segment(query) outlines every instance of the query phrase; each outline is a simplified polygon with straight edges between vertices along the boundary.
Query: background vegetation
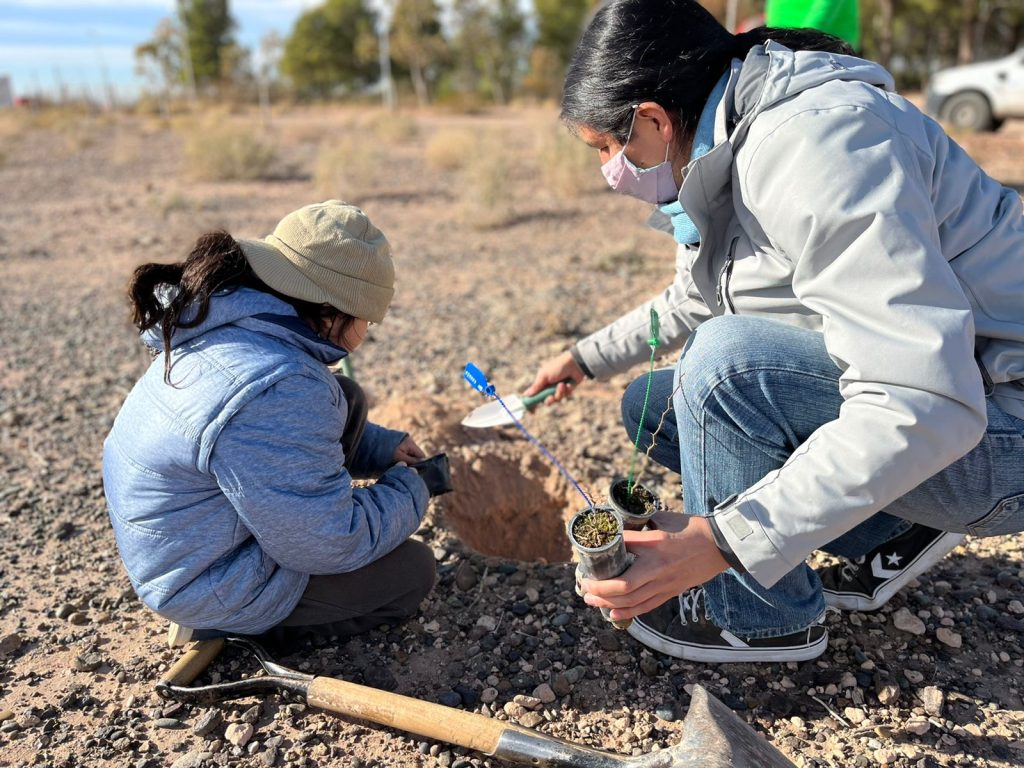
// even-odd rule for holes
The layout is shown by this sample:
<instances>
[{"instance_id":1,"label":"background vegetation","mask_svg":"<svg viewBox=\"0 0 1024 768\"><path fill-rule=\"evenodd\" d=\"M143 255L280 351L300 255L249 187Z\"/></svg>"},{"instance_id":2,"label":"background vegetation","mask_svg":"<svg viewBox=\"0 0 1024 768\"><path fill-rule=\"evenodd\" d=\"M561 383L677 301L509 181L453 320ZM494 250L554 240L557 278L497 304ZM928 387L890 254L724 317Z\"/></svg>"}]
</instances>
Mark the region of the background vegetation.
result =
<instances>
[{"instance_id":1,"label":"background vegetation","mask_svg":"<svg viewBox=\"0 0 1024 768\"><path fill-rule=\"evenodd\" d=\"M160 22L150 39L136 47L137 68L147 78L149 98L163 105L182 98L251 101L283 97L295 100L380 98L386 103L446 104L467 109L486 104L505 104L517 99L557 99L565 68L588 16L599 3L594 0L534 0L528 10L517 0L329 0L302 12L284 39L269 34L255 52L240 46L233 37L235 25L228 0L179 0L176 14ZM1024 44L1024 3L1019 0L860 0L863 53L891 68L903 87L919 87L935 68L1005 55ZM756 26L763 11L764 0L706 0L705 5L727 25Z\"/></svg>"}]
</instances>

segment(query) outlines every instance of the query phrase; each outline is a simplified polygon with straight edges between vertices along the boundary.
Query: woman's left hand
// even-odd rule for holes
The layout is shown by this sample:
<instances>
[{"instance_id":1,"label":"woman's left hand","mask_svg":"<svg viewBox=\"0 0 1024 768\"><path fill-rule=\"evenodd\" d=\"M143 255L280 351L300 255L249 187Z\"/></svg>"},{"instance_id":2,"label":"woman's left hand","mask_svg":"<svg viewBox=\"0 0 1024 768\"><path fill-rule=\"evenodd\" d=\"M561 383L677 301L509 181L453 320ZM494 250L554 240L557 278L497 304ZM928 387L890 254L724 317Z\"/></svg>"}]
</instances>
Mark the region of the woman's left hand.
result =
<instances>
[{"instance_id":1,"label":"woman's left hand","mask_svg":"<svg viewBox=\"0 0 1024 768\"><path fill-rule=\"evenodd\" d=\"M393 457L393 461L409 464L417 462L427 458L426 455L411 436L407 435L401 442L396 449Z\"/></svg>"},{"instance_id":2,"label":"woman's left hand","mask_svg":"<svg viewBox=\"0 0 1024 768\"><path fill-rule=\"evenodd\" d=\"M643 531L625 531L623 535L628 549L637 556L634 562L620 577L603 580L583 579L581 586L588 606L612 608L610 619L619 620L635 617L652 610L668 600L695 586L702 584L729 568L715 542L707 519L670 513L661 513L654 519L659 529Z\"/></svg>"}]
</instances>

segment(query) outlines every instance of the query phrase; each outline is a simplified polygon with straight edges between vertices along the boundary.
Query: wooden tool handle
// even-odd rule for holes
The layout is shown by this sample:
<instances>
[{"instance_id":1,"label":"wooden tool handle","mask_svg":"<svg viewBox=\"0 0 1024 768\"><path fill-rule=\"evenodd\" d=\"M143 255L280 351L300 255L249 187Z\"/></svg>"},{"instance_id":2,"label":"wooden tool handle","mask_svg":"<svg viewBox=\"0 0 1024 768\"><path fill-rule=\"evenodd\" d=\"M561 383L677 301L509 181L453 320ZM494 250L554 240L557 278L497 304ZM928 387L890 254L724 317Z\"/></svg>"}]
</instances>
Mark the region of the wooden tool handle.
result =
<instances>
[{"instance_id":1,"label":"wooden tool handle","mask_svg":"<svg viewBox=\"0 0 1024 768\"><path fill-rule=\"evenodd\" d=\"M370 721L420 736L469 748L490 755L494 754L502 733L508 730L525 730L484 716L326 677L316 677L309 686L308 704L337 713Z\"/></svg>"},{"instance_id":2,"label":"wooden tool handle","mask_svg":"<svg viewBox=\"0 0 1024 768\"><path fill-rule=\"evenodd\" d=\"M195 642L162 677L160 682L169 685L181 686L188 685L205 670L222 649L225 643L223 637Z\"/></svg>"}]
</instances>

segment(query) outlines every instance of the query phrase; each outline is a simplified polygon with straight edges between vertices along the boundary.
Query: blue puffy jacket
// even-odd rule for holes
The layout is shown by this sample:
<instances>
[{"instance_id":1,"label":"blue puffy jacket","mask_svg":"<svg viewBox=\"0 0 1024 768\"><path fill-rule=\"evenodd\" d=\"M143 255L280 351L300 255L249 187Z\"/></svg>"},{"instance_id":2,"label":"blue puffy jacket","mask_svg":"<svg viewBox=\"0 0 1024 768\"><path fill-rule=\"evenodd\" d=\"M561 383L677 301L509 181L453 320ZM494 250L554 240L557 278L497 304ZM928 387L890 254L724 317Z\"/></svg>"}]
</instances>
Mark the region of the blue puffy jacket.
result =
<instances>
[{"instance_id":1,"label":"blue puffy jacket","mask_svg":"<svg viewBox=\"0 0 1024 768\"><path fill-rule=\"evenodd\" d=\"M348 409L340 387L327 367L345 352L313 334L287 303L259 291L240 289L213 296L208 316L197 328L177 329L172 338L171 385L164 383L164 355L158 356L127 397L104 444L104 487L118 547L133 585L146 606L172 620L190 627L253 634L267 630L288 616L303 593L310 575L353 571L389 553L417 529L428 504L428 491L414 469L392 466L370 487L353 488L351 476L369 475L387 468L404 434L368 423L353 466L346 470L340 441ZM151 347L163 347L158 334L148 332L144 339Z\"/></svg>"}]
</instances>

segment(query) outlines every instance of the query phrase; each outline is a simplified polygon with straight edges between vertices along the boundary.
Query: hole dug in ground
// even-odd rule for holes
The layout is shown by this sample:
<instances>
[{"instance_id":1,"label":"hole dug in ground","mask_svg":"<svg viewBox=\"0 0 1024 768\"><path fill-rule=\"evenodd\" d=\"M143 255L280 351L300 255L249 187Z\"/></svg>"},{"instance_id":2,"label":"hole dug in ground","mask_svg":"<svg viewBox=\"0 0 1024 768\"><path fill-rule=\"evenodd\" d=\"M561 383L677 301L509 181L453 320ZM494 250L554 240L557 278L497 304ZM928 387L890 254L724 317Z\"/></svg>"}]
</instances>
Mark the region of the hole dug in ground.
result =
<instances>
[{"instance_id":1,"label":"hole dug in ground","mask_svg":"<svg viewBox=\"0 0 1024 768\"><path fill-rule=\"evenodd\" d=\"M465 414L465 405L419 397L415 399L394 398L371 409L370 418L377 423L409 431L428 454L445 451L450 460L455 491L437 499L436 503L448 525L468 547L482 554L524 561L564 562L571 560L571 550L564 530L565 522L576 510L579 500L569 483L517 433L511 434L504 428L480 430L463 428L459 422Z\"/></svg>"}]
</instances>

